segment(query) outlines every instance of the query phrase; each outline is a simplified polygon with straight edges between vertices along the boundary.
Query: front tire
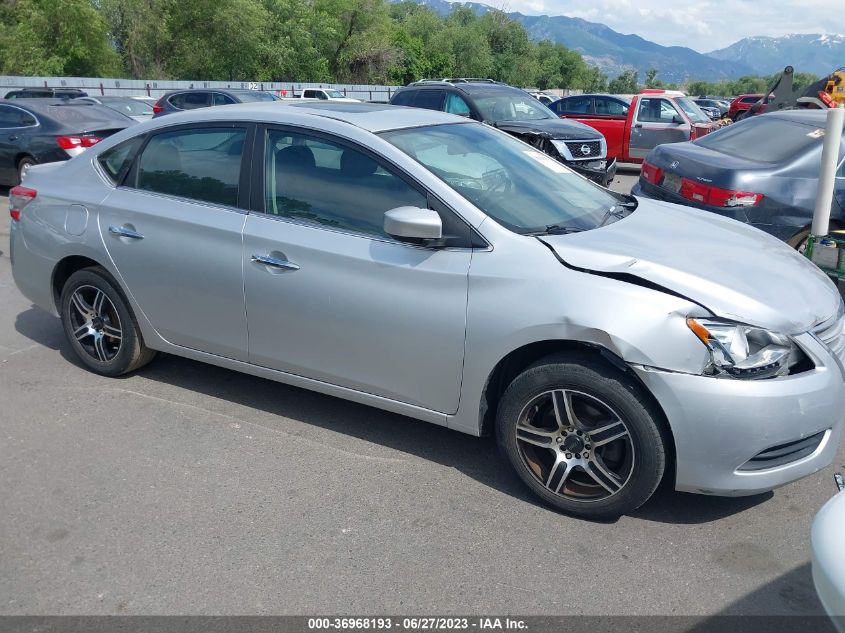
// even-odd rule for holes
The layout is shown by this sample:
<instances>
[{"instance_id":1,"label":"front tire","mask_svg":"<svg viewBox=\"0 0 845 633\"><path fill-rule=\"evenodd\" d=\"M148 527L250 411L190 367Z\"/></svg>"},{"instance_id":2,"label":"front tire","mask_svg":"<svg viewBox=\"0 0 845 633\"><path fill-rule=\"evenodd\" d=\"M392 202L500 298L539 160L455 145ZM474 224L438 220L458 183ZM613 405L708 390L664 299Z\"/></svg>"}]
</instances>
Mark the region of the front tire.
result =
<instances>
[{"instance_id":1,"label":"front tire","mask_svg":"<svg viewBox=\"0 0 845 633\"><path fill-rule=\"evenodd\" d=\"M150 362L156 354L144 345L139 328L127 300L107 271L97 266L80 270L72 274L65 283L61 296L61 317L65 334L76 355L89 370L107 376L117 376L131 372Z\"/></svg>"},{"instance_id":2,"label":"front tire","mask_svg":"<svg viewBox=\"0 0 845 633\"><path fill-rule=\"evenodd\" d=\"M587 354L567 354L541 360L516 377L503 394L497 417L497 438L501 448L520 478L542 500L570 515L593 519L613 518L632 512L650 498L660 483L666 467L666 442L662 419L639 385L616 369Z\"/></svg>"}]
</instances>

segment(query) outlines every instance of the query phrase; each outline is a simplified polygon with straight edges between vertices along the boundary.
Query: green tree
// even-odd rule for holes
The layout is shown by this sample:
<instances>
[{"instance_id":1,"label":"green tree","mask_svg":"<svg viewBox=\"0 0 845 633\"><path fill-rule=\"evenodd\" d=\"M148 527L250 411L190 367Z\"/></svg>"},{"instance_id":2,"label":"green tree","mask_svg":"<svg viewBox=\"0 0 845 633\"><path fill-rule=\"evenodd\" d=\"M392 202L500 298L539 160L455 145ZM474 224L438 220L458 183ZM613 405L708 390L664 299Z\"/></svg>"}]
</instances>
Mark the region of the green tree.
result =
<instances>
[{"instance_id":1,"label":"green tree","mask_svg":"<svg viewBox=\"0 0 845 633\"><path fill-rule=\"evenodd\" d=\"M615 94L633 94L638 92L638 73L634 68L626 70L616 78L610 81L608 87L608 92Z\"/></svg>"},{"instance_id":2,"label":"green tree","mask_svg":"<svg viewBox=\"0 0 845 633\"><path fill-rule=\"evenodd\" d=\"M5 2L3 10L4 26L0 34L0 70L5 74L20 75L113 76L121 71L119 57L109 41L107 24L102 13L88 0L19 0L15 2Z\"/></svg>"}]
</instances>

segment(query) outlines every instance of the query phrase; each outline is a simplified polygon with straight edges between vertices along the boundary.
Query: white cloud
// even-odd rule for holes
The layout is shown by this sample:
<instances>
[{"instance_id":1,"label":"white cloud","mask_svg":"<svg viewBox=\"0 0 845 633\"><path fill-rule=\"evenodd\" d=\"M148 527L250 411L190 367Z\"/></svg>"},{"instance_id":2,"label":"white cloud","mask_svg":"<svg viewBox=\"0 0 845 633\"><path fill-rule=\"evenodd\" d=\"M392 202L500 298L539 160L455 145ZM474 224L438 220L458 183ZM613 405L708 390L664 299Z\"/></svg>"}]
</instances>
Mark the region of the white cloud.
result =
<instances>
[{"instance_id":1,"label":"white cloud","mask_svg":"<svg viewBox=\"0 0 845 633\"><path fill-rule=\"evenodd\" d=\"M486 0L489 5L529 14L566 15L604 24L621 33L634 34L663 45L687 46L702 52L725 47L744 37L760 35L777 37L791 33L812 33L845 34L845 15L840 0L697 0L693 3L676 0L529 0Z\"/></svg>"}]
</instances>

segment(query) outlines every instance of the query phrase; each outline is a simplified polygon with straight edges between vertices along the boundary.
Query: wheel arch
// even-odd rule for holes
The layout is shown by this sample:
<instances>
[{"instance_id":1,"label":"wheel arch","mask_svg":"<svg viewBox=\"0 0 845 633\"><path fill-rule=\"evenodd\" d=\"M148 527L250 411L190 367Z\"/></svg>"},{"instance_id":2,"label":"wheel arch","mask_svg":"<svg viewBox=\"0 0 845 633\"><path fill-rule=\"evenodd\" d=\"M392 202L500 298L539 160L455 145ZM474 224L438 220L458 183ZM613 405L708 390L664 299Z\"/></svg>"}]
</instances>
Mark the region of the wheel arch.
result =
<instances>
[{"instance_id":1,"label":"wheel arch","mask_svg":"<svg viewBox=\"0 0 845 633\"><path fill-rule=\"evenodd\" d=\"M96 267L106 268L103 264L87 256L75 255L71 255L63 258L57 262L53 269L51 284L53 301L57 311L60 312L61 304L61 296L62 290L68 278L77 271L85 268Z\"/></svg>"},{"instance_id":2,"label":"wheel arch","mask_svg":"<svg viewBox=\"0 0 845 633\"><path fill-rule=\"evenodd\" d=\"M670 477L674 482L674 465L676 452L674 435L666 413L656 398L624 360L614 352L598 344L583 341L558 339L532 342L516 348L500 359L488 376L483 389L479 406L480 436L490 436L495 434L495 423L499 401L506 388L520 373L533 364L547 357L568 353L587 354L599 363L622 373L637 385L660 417L661 425L666 432L667 470L663 477Z\"/></svg>"}]
</instances>

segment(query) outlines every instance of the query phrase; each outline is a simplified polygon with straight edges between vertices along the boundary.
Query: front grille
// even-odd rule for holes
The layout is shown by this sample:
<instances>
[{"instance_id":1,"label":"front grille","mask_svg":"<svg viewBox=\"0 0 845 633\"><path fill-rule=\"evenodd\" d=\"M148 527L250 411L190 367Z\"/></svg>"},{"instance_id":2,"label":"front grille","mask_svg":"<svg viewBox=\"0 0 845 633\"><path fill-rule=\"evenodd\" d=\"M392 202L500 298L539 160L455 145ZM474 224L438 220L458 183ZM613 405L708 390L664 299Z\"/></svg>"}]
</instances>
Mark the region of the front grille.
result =
<instances>
[{"instance_id":1,"label":"front grille","mask_svg":"<svg viewBox=\"0 0 845 633\"><path fill-rule=\"evenodd\" d=\"M595 141L567 141L566 146L574 159L583 159L587 158L594 159L598 159L603 158L601 150L601 142L597 140Z\"/></svg>"},{"instance_id":2,"label":"front grille","mask_svg":"<svg viewBox=\"0 0 845 633\"><path fill-rule=\"evenodd\" d=\"M740 467L737 471L758 471L772 468L793 462L812 454L818 447L822 441L827 431L822 431L809 437L771 447L759 453Z\"/></svg>"},{"instance_id":3,"label":"front grille","mask_svg":"<svg viewBox=\"0 0 845 633\"><path fill-rule=\"evenodd\" d=\"M841 362L845 363L845 315L841 312L837 312L837 314L814 328L813 332L818 339L822 341Z\"/></svg>"}]
</instances>

